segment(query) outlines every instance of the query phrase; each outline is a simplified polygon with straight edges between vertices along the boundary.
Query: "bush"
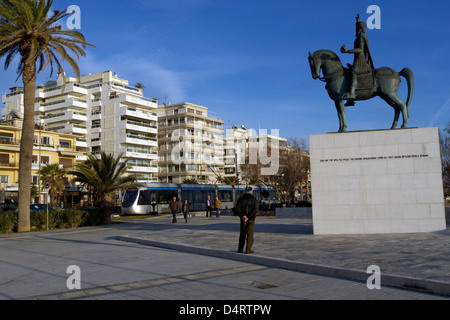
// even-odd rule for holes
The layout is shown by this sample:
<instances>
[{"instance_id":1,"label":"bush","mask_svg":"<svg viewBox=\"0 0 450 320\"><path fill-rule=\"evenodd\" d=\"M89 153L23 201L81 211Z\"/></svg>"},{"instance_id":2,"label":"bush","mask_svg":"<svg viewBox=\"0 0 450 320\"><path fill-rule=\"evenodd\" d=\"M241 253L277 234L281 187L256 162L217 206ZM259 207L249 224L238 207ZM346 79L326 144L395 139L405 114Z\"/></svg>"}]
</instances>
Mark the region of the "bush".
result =
<instances>
[{"instance_id":1,"label":"bush","mask_svg":"<svg viewBox=\"0 0 450 320\"><path fill-rule=\"evenodd\" d=\"M0 213L0 234L9 233L11 233L17 230L17 225L18 217L17 213L13 212L2 212L4 213Z\"/></svg>"},{"instance_id":2,"label":"bush","mask_svg":"<svg viewBox=\"0 0 450 320\"><path fill-rule=\"evenodd\" d=\"M49 229L72 228L100 225L104 223L105 219L104 214L97 208L90 208L86 209L73 209L51 210L48 213L48 223ZM0 215L0 234L11 233L17 231L17 226L18 216L17 212L2 212ZM47 228L47 211L32 211L30 214L30 222L31 228L41 230Z\"/></svg>"},{"instance_id":3,"label":"bush","mask_svg":"<svg viewBox=\"0 0 450 320\"><path fill-rule=\"evenodd\" d=\"M300 201L296 203L296 207L312 207L312 203L307 201Z\"/></svg>"}]
</instances>

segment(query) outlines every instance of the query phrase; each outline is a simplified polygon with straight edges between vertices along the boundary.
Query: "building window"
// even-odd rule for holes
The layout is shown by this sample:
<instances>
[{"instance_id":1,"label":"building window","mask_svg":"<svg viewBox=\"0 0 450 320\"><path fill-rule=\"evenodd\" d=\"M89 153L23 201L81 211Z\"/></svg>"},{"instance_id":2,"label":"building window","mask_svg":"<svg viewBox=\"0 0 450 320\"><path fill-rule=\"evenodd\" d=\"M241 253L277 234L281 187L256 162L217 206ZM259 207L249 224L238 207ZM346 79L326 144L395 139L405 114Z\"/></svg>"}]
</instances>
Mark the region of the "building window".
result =
<instances>
[{"instance_id":1,"label":"building window","mask_svg":"<svg viewBox=\"0 0 450 320\"><path fill-rule=\"evenodd\" d=\"M0 135L0 141L4 143L12 142L14 140L13 138L13 134L11 133L7 133L1 132Z\"/></svg>"},{"instance_id":2,"label":"building window","mask_svg":"<svg viewBox=\"0 0 450 320\"><path fill-rule=\"evenodd\" d=\"M70 140L60 140L59 143L61 148L68 148L70 149L72 144Z\"/></svg>"},{"instance_id":3,"label":"building window","mask_svg":"<svg viewBox=\"0 0 450 320\"><path fill-rule=\"evenodd\" d=\"M59 164L63 166L63 168L71 168L73 167L73 163L72 159L62 158L59 159Z\"/></svg>"},{"instance_id":4,"label":"building window","mask_svg":"<svg viewBox=\"0 0 450 320\"><path fill-rule=\"evenodd\" d=\"M47 136L42 136L41 139L41 145L51 145L51 137Z\"/></svg>"},{"instance_id":5,"label":"building window","mask_svg":"<svg viewBox=\"0 0 450 320\"><path fill-rule=\"evenodd\" d=\"M0 164L9 164L9 154L0 154Z\"/></svg>"},{"instance_id":6,"label":"building window","mask_svg":"<svg viewBox=\"0 0 450 320\"><path fill-rule=\"evenodd\" d=\"M39 176L37 175L32 175L32 185L38 185L39 181Z\"/></svg>"},{"instance_id":7,"label":"building window","mask_svg":"<svg viewBox=\"0 0 450 320\"><path fill-rule=\"evenodd\" d=\"M9 183L9 176L7 175L0 175L0 183Z\"/></svg>"},{"instance_id":8,"label":"building window","mask_svg":"<svg viewBox=\"0 0 450 320\"><path fill-rule=\"evenodd\" d=\"M45 165L50 164L50 156L41 156L41 164Z\"/></svg>"}]
</instances>

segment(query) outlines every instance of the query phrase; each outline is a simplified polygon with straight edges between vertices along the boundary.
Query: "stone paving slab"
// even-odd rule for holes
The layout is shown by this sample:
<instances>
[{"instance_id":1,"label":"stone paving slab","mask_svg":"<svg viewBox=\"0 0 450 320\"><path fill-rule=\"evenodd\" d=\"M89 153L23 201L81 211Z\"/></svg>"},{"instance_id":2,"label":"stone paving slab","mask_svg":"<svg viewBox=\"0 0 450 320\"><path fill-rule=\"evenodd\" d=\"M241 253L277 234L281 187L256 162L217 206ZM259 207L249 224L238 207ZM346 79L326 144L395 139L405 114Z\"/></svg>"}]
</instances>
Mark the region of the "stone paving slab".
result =
<instances>
[{"instance_id":1,"label":"stone paving slab","mask_svg":"<svg viewBox=\"0 0 450 320\"><path fill-rule=\"evenodd\" d=\"M414 289L419 289L450 296L450 232L448 226L446 231L427 233L388 234L364 235L313 235L312 220L269 217L258 217L256 221L254 255L236 254L239 229L239 219L232 216L226 216L207 218L198 214L187 223L180 217L175 225L171 223L171 217L166 216L147 219L143 231L135 230L129 234L121 234L117 239L160 247L253 263L274 267L366 281L368 277L367 268L373 264L381 268L381 282L386 285Z\"/></svg>"}]
</instances>

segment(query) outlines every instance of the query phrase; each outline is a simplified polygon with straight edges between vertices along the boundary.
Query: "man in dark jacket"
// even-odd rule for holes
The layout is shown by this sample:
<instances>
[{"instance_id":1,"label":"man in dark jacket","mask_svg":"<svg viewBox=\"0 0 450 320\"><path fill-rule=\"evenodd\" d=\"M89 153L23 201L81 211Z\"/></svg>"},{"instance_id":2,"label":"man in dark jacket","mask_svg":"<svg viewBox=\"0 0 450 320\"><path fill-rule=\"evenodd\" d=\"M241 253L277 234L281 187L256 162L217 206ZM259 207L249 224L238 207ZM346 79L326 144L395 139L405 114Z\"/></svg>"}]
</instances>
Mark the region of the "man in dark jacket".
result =
<instances>
[{"instance_id":1,"label":"man in dark jacket","mask_svg":"<svg viewBox=\"0 0 450 320\"><path fill-rule=\"evenodd\" d=\"M238 251L240 253L242 253L244 248L245 243L247 240L246 253L254 253L251 249L253 244L253 237L255 222L256 215L258 211L258 207L257 200L252 196L253 191L251 187L246 187L246 193L238 199L235 209L240 218L240 233Z\"/></svg>"},{"instance_id":2,"label":"man in dark jacket","mask_svg":"<svg viewBox=\"0 0 450 320\"><path fill-rule=\"evenodd\" d=\"M176 223L177 222L176 215L179 211L180 213L180 205L176 198L177 197L173 197L173 199L169 204L169 208L171 211L173 217L172 222L172 223Z\"/></svg>"}]
</instances>

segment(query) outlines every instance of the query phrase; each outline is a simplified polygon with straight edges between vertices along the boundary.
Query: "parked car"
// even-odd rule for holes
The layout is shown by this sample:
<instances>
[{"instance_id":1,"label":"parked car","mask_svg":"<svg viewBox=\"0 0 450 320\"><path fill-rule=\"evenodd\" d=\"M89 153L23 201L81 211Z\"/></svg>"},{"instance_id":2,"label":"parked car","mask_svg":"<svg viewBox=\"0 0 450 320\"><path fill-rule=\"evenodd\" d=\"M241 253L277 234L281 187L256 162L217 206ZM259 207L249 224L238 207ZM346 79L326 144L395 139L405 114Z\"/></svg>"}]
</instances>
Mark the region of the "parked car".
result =
<instances>
[{"instance_id":1,"label":"parked car","mask_svg":"<svg viewBox=\"0 0 450 320\"><path fill-rule=\"evenodd\" d=\"M45 211L47 210L47 206L49 205L45 204L31 204L30 207L30 211ZM50 211L50 208L49 209Z\"/></svg>"},{"instance_id":2,"label":"parked car","mask_svg":"<svg viewBox=\"0 0 450 320\"><path fill-rule=\"evenodd\" d=\"M4 203L0 204L0 212L15 211L19 210L18 209L18 204L16 203ZM47 204L30 204L30 212L37 211L46 211L47 209ZM53 210L50 208L49 206L49 210Z\"/></svg>"}]
</instances>

